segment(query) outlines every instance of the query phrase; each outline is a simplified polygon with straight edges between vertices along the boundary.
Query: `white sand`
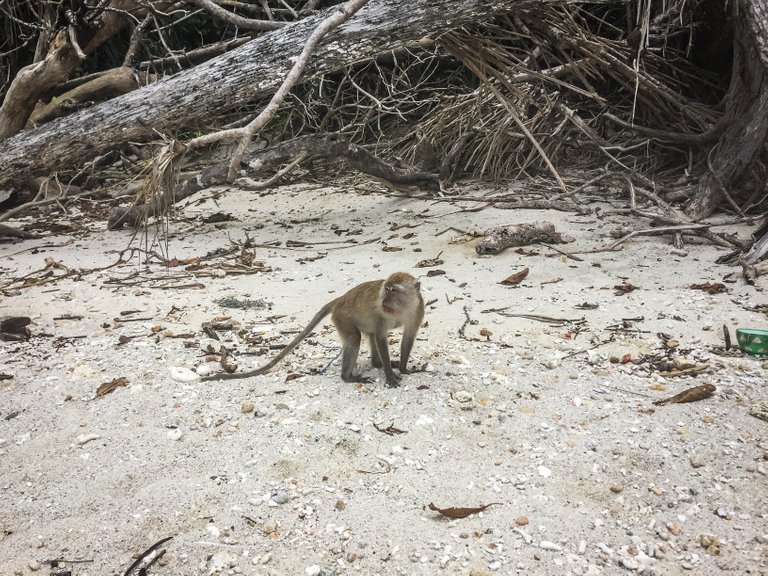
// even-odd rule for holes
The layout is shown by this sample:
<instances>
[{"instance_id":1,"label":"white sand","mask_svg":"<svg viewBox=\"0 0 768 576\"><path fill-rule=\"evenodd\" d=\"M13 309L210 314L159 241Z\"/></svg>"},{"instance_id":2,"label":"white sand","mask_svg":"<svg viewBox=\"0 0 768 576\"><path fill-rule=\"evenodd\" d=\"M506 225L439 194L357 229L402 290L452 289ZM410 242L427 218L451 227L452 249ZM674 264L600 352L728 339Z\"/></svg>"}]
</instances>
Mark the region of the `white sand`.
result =
<instances>
[{"instance_id":1,"label":"white sand","mask_svg":"<svg viewBox=\"0 0 768 576\"><path fill-rule=\"evenodd\" d=\"M755 287L744 284L739 269L713 264L721 249L692 243L684 256L674 252L667 237L631 239L620 252L588 254L576 262L539 245L479 259L472 242L447 227L471 231L506 224L546 219L577 240L560 249L585 252L608 244L610 230L644 226L635 220L538 211L455 212L471 206L295 186L262 196L228 190L214 202L209 191L190 199L170 226L169 255L180 260L202 256L233 241L282 242L280 247L253 250L271 272L242 275L206 275L139 263L139 257L112 269L9 292L0 301L0 316L27 315L35 319L34 338L26 343L0 342L0 373L15 375L0 386L0 575L71 571L74 576L123 574L137 555L159 540L173 535L150 574L408 574L743 574L768 573L768 423L748 414L753 405L766 400L767 361L743 356L717 356L710 351L722 343L722 325L766 328L767 316L744 308L766 303L765 278ZM273 373L250 379L215 383L173 380L172 368L218 367L204 358L203 348L225 345L235 352L241 371L264 362L230 332L218 343L201 332L202 322L229 315L246 329L269 325L268 316L279 316L270 333L300 329L324 303L357 283L399 270L420 274L428 310L410 364L431 370L405 376L401 389L385 388L363 349L359 368L380 381L369 388L341 382L338 360L323 374L285 381L287 373L320 370L336 354L337 339L328 320ZM68 246L28 250L38 245L66 243L65 236L0 245L0 283L43 268L48 257L70 268L96 268L115 262L130 237L73 213L72 221L92 228ZM684 358L709 363L710 371L693 377L663 378L640 365L610 363L609 356L638 358L660 348L659 331L677 339ZM651 401L706 382L718 386L714 396L701 402L654 407ZM580 333L568 339L569 328L481 311L506 307L508 312L587 320ZM442 508L503 504L452 522L425 508L431 502ZM639 316L635 330L587 354L567 355L609 338L608 327ZM224 309L216 303L222 296L266 301L269 310ZM220 210L233 213L240 221L211 226L190 220ZM687 288L689 284L725 280L730 293L711 295ZM415 263L440 255L445 276L428 277ZM125 376L129 385L94 400L98 385ZM518 288L498 283L526 266L531 272ZM627 280L639 290L615 296L613 287ZM288 240L318 243L309 248L285 249ZM129 309L145 320L115 323ZM88 560L51 569L46 560ZM375 429L392 425L406 433L389 436ZM106 283L137 274L129 287ZM472 321L460 339L465 310ZM598 304L597 310L576 309L583 302ZM206 263L236 262L236 254ZM204 286L159 289L162 284ZM749 227L731 229L747 238ZM352 237L359 245L337 244ZM363 232L337 235L334 229Z\"/></svg>"}]
</instances>

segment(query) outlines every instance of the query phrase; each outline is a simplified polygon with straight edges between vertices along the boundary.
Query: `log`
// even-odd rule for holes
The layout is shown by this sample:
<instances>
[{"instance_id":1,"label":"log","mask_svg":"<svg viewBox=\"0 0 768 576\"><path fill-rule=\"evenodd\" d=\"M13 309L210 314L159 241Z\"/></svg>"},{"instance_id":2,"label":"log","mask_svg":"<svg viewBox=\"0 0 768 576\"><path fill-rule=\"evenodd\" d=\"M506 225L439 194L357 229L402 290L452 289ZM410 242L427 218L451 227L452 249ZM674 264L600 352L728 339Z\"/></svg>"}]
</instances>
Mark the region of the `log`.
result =
<instances>
[{"instance_id":1,"label":"log","mask_svg":"<svg viewBox=\"0 0 768 576\"><path fill-rule=\"evenodd\" d=\"M495 227L484 231L484 239L476 245L475 249L478 255L498 254L510 247L520 247L542 242L550 244L569 243L575 239L557 232L553 224L545 221L535 221L537 222Z\"/></svg>"},{"instance_id":2,"label":"log","mask_svg":"<svg viewBox=\"0 0 768 576\"><path fill-rule=\"evenodd\" d=\"M143 88L30 130L24 131L0 142L0 186L39 174L46 174L88 160L128 141L144 141L200 121L265 97L276 90L314 28L336 8L331 7L281 29L270 32L230 52ZM318 47L304 74L305 79L338 70L394 49L422 44L436 38L441 33L478 20L486 20L496 14L524 4L521 0L378 0L365 6L351 20L328 35Z\"/></svg>"}]
</instances>

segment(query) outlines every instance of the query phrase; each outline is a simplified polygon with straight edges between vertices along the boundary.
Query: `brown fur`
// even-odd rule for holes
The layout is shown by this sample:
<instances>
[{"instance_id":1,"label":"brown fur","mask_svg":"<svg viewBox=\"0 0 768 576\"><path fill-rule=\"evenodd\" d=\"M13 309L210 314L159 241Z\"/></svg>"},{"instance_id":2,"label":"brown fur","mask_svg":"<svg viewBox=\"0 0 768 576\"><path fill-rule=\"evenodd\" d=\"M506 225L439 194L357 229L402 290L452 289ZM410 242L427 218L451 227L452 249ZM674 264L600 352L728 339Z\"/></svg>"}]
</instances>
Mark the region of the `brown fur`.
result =
<instances>
[{"instance_id":1,"label":"brown fur","mask_svg":"<svg viewBox=\"0 0 768 576\"><path fill-rule=\"evenodd\" d=\"M207 376L202 380L235 379L264 374L286 356L330 313L342 342L342 379L347 382L371 382L354 373L362 335L368 335L373 366L384 369L388 387L399 386L400 377L392 369L387 339L388 331L403 325L399 367L401 374L407 373L407 363L416 335L424 316L424 302L419 290L419 282L410 274L398 271L386 279L362 283L322 307L304 329L272 360L260 368L247 372Z\"/></svg>"}]
</instances>

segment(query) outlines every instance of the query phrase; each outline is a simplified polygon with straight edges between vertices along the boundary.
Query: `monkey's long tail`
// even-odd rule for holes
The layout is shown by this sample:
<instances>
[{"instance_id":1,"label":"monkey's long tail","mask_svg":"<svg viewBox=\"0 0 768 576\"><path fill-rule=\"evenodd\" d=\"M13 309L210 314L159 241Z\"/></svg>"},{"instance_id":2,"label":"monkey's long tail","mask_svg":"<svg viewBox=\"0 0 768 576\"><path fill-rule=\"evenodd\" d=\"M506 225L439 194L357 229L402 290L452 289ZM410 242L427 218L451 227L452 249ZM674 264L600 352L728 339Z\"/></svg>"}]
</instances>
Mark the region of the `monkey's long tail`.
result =
<instances>
[{"instance_id":1,"label":"monkey's long tail","mask_svg":"<svg viewBox=\"0 0 768 576\"><path fill-rule=\"evenodd\" d=\"M245 372L227 373L220 373L202 377L201 381L226 380L241 379L264 374L270 370L294 349L305 338L309 335L312 331L331 311L335 300L323 306L304 329L284 348L280 352L277 356L266 364L253 370Z\"/></svg>"}]
</instances>

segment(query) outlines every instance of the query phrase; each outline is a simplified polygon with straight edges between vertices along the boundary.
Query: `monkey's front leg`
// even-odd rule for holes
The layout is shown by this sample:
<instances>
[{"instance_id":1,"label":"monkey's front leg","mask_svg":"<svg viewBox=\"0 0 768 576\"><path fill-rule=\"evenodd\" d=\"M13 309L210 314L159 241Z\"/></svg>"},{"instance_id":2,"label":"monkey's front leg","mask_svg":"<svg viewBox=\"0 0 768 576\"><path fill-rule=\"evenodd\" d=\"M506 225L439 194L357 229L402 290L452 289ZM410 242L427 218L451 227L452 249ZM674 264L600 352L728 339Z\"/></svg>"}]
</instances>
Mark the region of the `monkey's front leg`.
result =
<instances>
[{"instance_id":1,"label":"monkey's front leg","mask_svg":"<svg viewBox=\"0 0 768 576\"><path fill-rule=\"evenodd\" d=\"M380 361L385 372L387 387L398 387L400 384L400 376L395 373L392 369L390 356L389 354L386 330L382 330L373 336L375 340L376 347Z\"/></svg>"}]
</instances>

